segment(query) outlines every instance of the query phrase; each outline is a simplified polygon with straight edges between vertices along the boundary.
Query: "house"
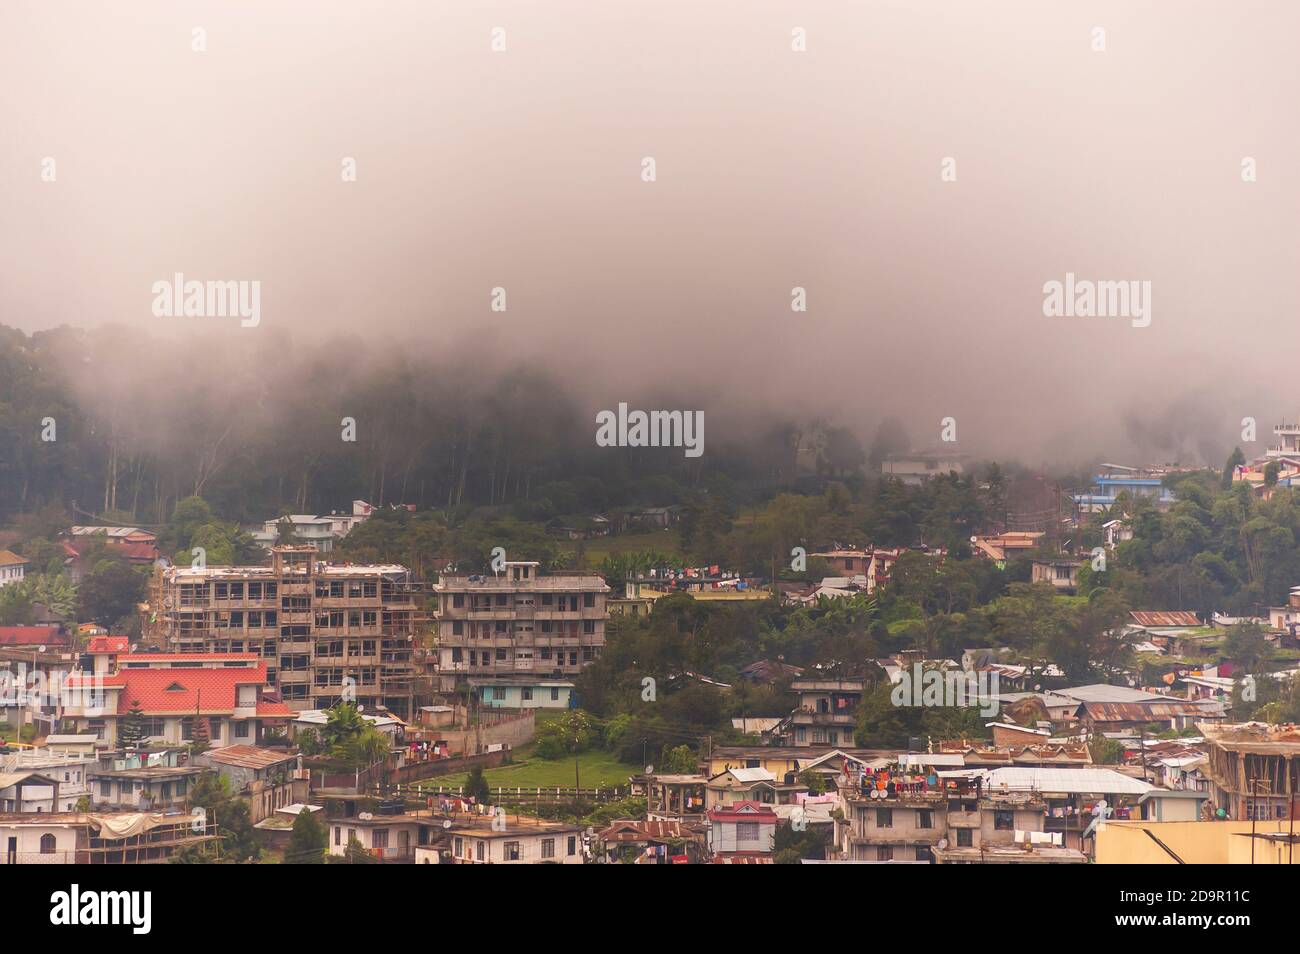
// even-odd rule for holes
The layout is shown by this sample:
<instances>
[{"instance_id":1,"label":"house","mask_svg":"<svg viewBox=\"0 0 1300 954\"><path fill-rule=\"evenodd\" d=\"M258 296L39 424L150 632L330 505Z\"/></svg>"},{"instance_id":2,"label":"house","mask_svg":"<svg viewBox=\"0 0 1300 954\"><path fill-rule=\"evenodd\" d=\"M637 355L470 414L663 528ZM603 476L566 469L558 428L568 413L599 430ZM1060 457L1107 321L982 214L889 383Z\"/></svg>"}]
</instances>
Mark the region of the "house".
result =
<instances>
[{"instance_id":1,"label":"house","mask_svg":"<svg viewBox=\"0 0 1300 954\"><path fill-rule=\"evenodd\" d=\"M815 552L809 556L826 561L839 576L823 579L822 589L855 589L871 593L889 581L891 569L904 551L896 548L880 548L870 546L864 549L840 548ZM847 582L836 585L836 579Z\"/></svg>"},{"instance_id":2,"label":"house","mask_svg":"<svg viewBox=\"0 0 1300 954\"><path fill-rule=\"evenodd\" d=\"M713 746L707 757L707 777L713 777L733 767L763 768L784 781L788 774L793 779L811 766L838 769L846 758L851 763L867 762L883 756L892 757L892 752L877 749L758 745L754 746Z\"/></svg>"},{"instance_id":3,"label":"house","mask_svg":"<svg viewBox=\"0 0 1300 954\"><path fill-rule=\"evenodd\" d=\"M189 762L188 753L182 749L159 748L104 753L95 767L88 770L94 808L154 812L179 812L188 810L188 794L204 769Z\"/></svg>"},{"instance_id":4,"label":"house","mask_svg":"<svg viewBox=\"0 0 1300 954\"><path fill-rule=\"evenodd\" d=\"M742 680L756 684L770 685L800 676L804 672L803 668L785 663L778 660L760 659L742 668L739 673Z\"/></svg>"},{"instance_id":5,"label":"house","mask_svg":"<svg viewBox=\"0 0 1300 954\"><path fill-rule=\"evenodd\" d=\"M0 806L7 805L5 811L75 811L79 801L90 796L90 770L96 765L94 751L83 747L63 748L50 742L60 737L50 736L43 747L23 749L0 756L0 778L9 778L9 785L0 785ZM44 777L45 783L35 780Z\"/></svg>"},{"instance_id":6,"label":"house","mask_svg":"<svg viewBox=\"0 0 1300 954\"><path fill-rule=\"evenodd\" d=\"M1042 830L1061 835L1064 847L1086 851L1092 847L1094 831L1093 823L1104 810L1106 818L1124 819L1137 816L1137 798L1155 789L1151 784L1117 771L1098 767L1075 767L1069 768L1016 766L995 769L982 773L984 790L991 795L1006 794L1028 794L1040 797L1045 804L1045 815Z\"/></svg>"},{"instance_id":7,"label":"house","mask_svg":"<svg viewBox=\"0 0 1300 954\"><path fill-rule=\"evenodd\" d=\"M107 675L73 675L64 682L64 720L78 732L92 733L111 747L117 746L125 719L138 718L145 738L176 746L206 735L210 747L241 743L256 744L267 731L285 727L294 713L268 691L266 663L248 654L173 654L133 654L120 658L119 670Z\"/></svg>"},{"instance_id":8,"label":"house","mask_svg":"<svg viewBox=\"0 0 1300 954\"><path fill-rule=\"evenodd\" d=\"M1104 522L1102 526L1106 547L1113 550L1117 547L1119 543L1126 542L1133 539L1133 531L1126 516L1122 518L1117 518Z\"/></svg>"},{"instance_id":9,"label":"house","mask_svg":"<svg viewBox=\"0 0 1300 954\"><path fill-rule=\"evenodd\" d=\"M535 678L492 678L472 677L467 681L483 708L524 709L569 709L575 701L573 695L574 684L570 680Z\"/></svg>"},{"instance_id":10,"label":"house","mask_svg":"<svg viewBox=\"0 0 1300 954\"><path fill-rule=\"evenodd\" d=\"M947 473L963 474L967 460L966 455L944 452L901 452L888 454L881 462L881 474L886 477L896 479L907 485L918 485L924 483L934 476Z\"/></svg>"},{"instance_id":11,"label":"house","mask_svg":"<svg viewBox=\"0 0 1300 954\"><path fill-rule=\"evenodd\" d=\"M99 812L52 812L38 813L0 814L0 864L134 864L166 861L179 848L206 844L222 838L213 826L195 826L194 819L188 812L182 815Z\"/></svg>"},{"instance_id":12,"label":"house","mask_svg":"<svg viewBox=\"0 0 1300 954\"><path fill-rule=\"evenodd\" d=\"M0 772L0 811L7 813L46 812L53 810L53 806L62 806L64 801L60 796L58 779L52 775L25 768L25 770Z\"/></svg>"},{"instance_id":13,"label":"house","mask_svg":"<svg viewBox=\"0 0 1300 954\"><path fill-rule=\"evenodd\" d=\"M756 858L770 857L775 848L775 834L778 818L772 807L751 801L744 801L709 809L707 816L709 827L708 841L710 853L715 860L745 857Z\"/></svg>"},{"instance_id":14,"label":"house","mask_svg":"<svg viewBox=\"0 0 1300 954\"><path fill-rule=\"evenodd\" d=\"M440 863L444 851L452 864L583 864L585 855L581 826L517 818L495 826L484 824L455 825L445 833L445 841L441 848L417 847L415 860L417 864Z\"/></svg>"},{"instance_id":15,"label":"house","mask_svg":"<svg viewBox=\"0 0 1300 954\"><path fill-rule=\"evenodd\" d=\"M605 863L663 864L676 863L700 863L707 857L707 839L705 825L672 821L616 820L596 834L597 853Z\"/></svg>"},{"instance_id":16,"label":"house","mask_svg":"<svg viewBox=\"0 0 1300 954\"><path fill-rule=\"evenodd\" d=\"M651 820L688 822L701 820L707 810L706 791L708 777L698 774L651 774L646 776L647 818Z\"/></svg>"},{"instance_id":17,"label":"house","mask_svg":"<svg viewBox=\"0 0 1300 954\"><path fill-rule=\"evenodd\" d=\"M972 538L972 550L974 554L990 559L1000 564L1010 559L1027 556L1041 547L1046 534L1041 531L1008 531L995 535L978 535Z\"/></svg>"},{"instance_id":18,"label":"house","mask_svg":"<svg viewBox=\"0 0 1300 954\"><path fill-rule=\"evenodd\" d=\"M58 626L48 625L46 626L0 626L0 647L40 651L59 650L66 649L70 644L70 638Z\"/></svg>"},{"instance_id":19,"label":"house","mask_svg":"<svg viewBox=\"0 0 1300 954\"><path fill-rule=\"evenodd\" d=\"M1102 513L1110 510L1118 502L1121 492L1131 497L1150 498L1159 510L1167 509L1175 500L1173 491L1164 486L1164 479L1168 471L1161 469L1148 469L1105 463L1102 471L1093 478L1092 492L1075 494L1072 499L1079 514Z\"/></svg>"},{"instance_id":20,"label":"house","mask_svg":"<svg viewBox=\"0 0 1300 954\"><path fill-rule=\"evenodd\" d=\"M733 805L745 801L775 806L796 804L799 795L808 793L808 786L797 781L787 782L777 779L772 773L760 768L733 768L708 779L706 787L706 806L710 808Z\"/></svg>"},{"instance_id":21,"label":"house","mask_svg":"<svg viewBox=\"0 0 1300 954\"><path fill-rule=\"evenodd\" d=\"M28 562L25 558L6 549L0 549L0 587L23 582Z\"/></svg>"},{"instance_id":22,"label":"house","mask_svg":"<svg viewBox=\"0 0 1300 954\"><path fill-rule=\"evenodd\" d=\"M243 744L237 744L210 750L195 756L194 763L209 767L229 782L230 791L247 799L250 807L250 821L257 823L283 807L306 799L308 786L300 755Z\"/></svg>"},{"instance_id":23,"label":"house","mask_svg":"<svg viewBox=\"0 0 1300 954\"><path fill-rule=\"evenodd\" d=\"M664 592L652 588L642 581L636 580L628 580L624 582L623 592L617 596L612 595L607 598L607 608L610 615L627 616L638 618L648 616L652 611L656 601L666 595Z\"/></svg>"},{"instance_id":24,"label":"house","mask_svg":"<svg viewBox=\"0 0 1300 954\"><path fill-rule=\"evenodd\" d=\"M1058 558L1033 560L1031 564L1031 581L1035 583L1048 583L1062 592L1073 593L1077 588L1079 570L1083 564L1083 560L1062 557Z\"/></svg>"},{"instance_id":25,"label":"house","mask_svg":"<svg viewBox=\"0 0 1300 954\"><path fill-rule=\"evenodd\" d=\"M291 528L296 543L313 546L320 553L332 551L336 542L348 534L354 527L368 519L377 508L362 500L353 500L351 514L331 513L326 515L304 514L286 514L264 522L261 528L250 534L255 541L270 549L280 541L280 526L287 522ZM416 510L415 505L393 505L393 509Z\"/></svg>"},{"instance_id":26,"label":"house","mask_svg":"<svg viewBox=\"0 0 1300 954\"><path fill-rule=\"evenodd\" d=\"M825 745L836 746L852 743L857 720L857 710L866 687L862 679L797 679L790 683L790 691L797 694L798 700L796 707L778 729L778 734L790 740L795 747Z\"/></svg>"},{"instance_id":27,"label":"house","mask_svg":"<svg viewBox=\"0 0 1300 954\"><path fill-rule=\"evenodd\" d=\"M441 830L441 820L427 815L417 815L399 811L361 812L341 818L326 817L325 822L328 829L328 855L343 856L354 839L370 855L381 862L394 863L414 863L418 861L417 854L421 849L436 854L434 846Z\"/></svg>"},{"instance_id":28,"label":"house","mask_svg":"<svg viewBox=\"0 0 1300 954\"><path fill-rule=\"evenodd\" d=\"M1142 819L1160 822L1195 822L1202 818L1202 807L1210 798L1209 793L1189 790L1151 790L1138 799Z\"/></svg>"},{"instance_id":29,"label":"house","mask_svg":"<svg viewBox=\"0 0 1300 954\"><path fill-rule=\"evenodd\" d=\"M1039 791L989 791L984 771L960 769L940 770L945 761L934 762L935 756L907 756L893 770L862 773L840 787L841 809L834 840L837 855L844 860L880 863L965 863L984 859L1012 862L1049 860L1049 854L1063 847L1064 835L1046 830L1048 801ZM1086 860L1080 852L1057 855L1053 860L1078 863ZM1050 853L1021 857L1030 849Z\"/></svg>"}]
</instances>

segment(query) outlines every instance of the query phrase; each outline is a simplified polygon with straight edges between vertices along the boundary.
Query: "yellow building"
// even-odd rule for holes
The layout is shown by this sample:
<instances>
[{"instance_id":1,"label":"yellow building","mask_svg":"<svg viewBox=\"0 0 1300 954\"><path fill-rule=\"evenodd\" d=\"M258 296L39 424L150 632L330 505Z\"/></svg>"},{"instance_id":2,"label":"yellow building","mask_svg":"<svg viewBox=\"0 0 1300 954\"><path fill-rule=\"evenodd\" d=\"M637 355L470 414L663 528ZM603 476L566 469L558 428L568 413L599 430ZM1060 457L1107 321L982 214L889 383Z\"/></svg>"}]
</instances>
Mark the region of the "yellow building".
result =
<instances>
[{"instance_id":1,"label":"yellow building","mask_svg":"<svg viewBox=\"0 0 1300 954\"><path fill-rule=\"evenodd\" d=\"M1254 838L1251 833L1252 823L1248 821L1187 821L1161 822L1133 821L1108 821L1097 834L1095 858L1097 864L1208 864L1251 864L1251 846L1254 842L1254 864L1287 864L1290 858L1289 821L1256 822Z\"/></svg>"}]
</instances>

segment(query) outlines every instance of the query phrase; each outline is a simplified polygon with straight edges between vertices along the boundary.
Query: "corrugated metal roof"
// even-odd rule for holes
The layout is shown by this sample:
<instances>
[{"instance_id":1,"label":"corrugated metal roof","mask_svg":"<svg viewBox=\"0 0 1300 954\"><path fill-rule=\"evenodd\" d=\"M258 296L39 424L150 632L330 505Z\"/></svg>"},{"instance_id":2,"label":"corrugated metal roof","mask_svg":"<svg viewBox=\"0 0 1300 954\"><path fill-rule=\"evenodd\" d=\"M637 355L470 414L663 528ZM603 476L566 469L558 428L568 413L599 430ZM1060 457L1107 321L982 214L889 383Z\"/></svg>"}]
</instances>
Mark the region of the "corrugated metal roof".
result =
<instances>
[{"instance_id":1,"label":"corrugated metal roof","mask_svg":"<svg viewBox=\"0 0 1300 954\"><path fill-rule=\"evenodd\" d=\"M1152 790L1154 786L1109 769L1093 768L1062 768L1006 767L988 771L986 791L1022 791L1057 792L1073 794L1127 794L1140 795Z\"/></svg>"}]
</instances>

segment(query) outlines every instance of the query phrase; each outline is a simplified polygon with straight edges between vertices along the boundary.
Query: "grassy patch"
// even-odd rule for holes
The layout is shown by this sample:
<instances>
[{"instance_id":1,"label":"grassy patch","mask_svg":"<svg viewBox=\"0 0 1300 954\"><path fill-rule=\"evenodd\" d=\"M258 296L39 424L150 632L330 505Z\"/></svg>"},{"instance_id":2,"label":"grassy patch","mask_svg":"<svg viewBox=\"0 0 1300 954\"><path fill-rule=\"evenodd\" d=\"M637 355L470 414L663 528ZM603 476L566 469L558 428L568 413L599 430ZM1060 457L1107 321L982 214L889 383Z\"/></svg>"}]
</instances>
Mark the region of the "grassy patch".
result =
<instances>
[{"instance_id":1,"label":"grassy patch","mask_svg":"<svg viewBox=\"0 0 1300 954\"><path fill-rule=\"evenodd\" d=\"M582 541L565 540L561 542L561 551L571 554L578 552L580 542L585 545L586 562L591 567L596 567L608 555L618 552L629 553L651 551L680 560L686 560L680 549L680 535L676 528L626 534Z\"/></svg>"},{"instance_id":2,"label":"grassy patch","mask_svg":"<svg viewBox=\"0 0 1300 954\"><path fill-rule=\"evenodd\" d=\"M554 788L559 787L573 787L575 783L574 760L570 758L552 760L538 759L529 754L517 756L519 760L513 764L486 770L484 774L490 787ZM581 786L585 788L609 788L627 785L629 776L638 769L621 762L610 753L593 749L578 756ZM424 780L421 784L433 786L439 785L455 787L465 784L467 772Z\"/></svg>"}]
</instances>

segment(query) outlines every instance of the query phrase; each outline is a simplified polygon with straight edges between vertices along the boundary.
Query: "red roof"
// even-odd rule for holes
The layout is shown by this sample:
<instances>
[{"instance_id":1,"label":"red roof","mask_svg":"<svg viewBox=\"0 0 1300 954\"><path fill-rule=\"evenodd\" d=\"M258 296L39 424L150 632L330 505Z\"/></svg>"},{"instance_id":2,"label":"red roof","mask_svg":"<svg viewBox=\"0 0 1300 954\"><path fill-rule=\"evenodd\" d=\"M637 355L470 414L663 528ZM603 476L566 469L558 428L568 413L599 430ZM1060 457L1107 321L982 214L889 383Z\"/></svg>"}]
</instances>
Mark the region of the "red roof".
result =
<instances>
[{"instance_id":1,"label":"red roof","mask_svg":"<svg viewBox=\"0 0 1300 954\"><path fill-rule=\"evenodd\" d=\"M236 708L237 686L252 684L265 685L267 674L265 664L254 667L238 668L206 668L121 670L105 680L104 685L124 687L118 697L118 714L126 714L137 701L140 709L148 715L175 714L229 714ZM276 703L258 703L257 710L260 716L264 706L276 707ZM268 710L267 715L279 714Z\"/></svg>"},{"instance_id":2,"label":"red roof","mask_svg":"<svg viewBox=\"0 0 1300 954\"><path fill-rule=\"evenodd\" d=\"M151 653L130 653L129 659L121 661L128 663L137 663L141 662L154 663L203 660L218 661L256 661L262 658L255 653L217 653L199 652ZM249 667L244 667L245 672Z\"/></svg>"},{"instance_id":3,"label":"red roof","mask_svg":"<svg viewBox=\"0 0 1300 954\"><path fill-rule=\"evenodd\" d=\"M12 626L10 627L0 627L0 645L7 646L37 646L47 644L63 644L67 641L56 626Z\"/></svg>"},{"instance_id":4,"label":"red roof","mask_svg":"<svg viewBox=\"0 0 1300 954\"><path fill-rule=\"evenodd\" d=\"M707 813L708 817L711 821L724 821L741 822L752 821L776 823L777 819L776 814L770 806L749 800L716 807Z\"/></svg>"},{"instance_id":5,"label":"red roof","mask_svg":"<svg viewBox=\"0 0 1300 954\"><path fill-rule=\"evenodd\" d=\"M89 642L87 652L92 653L100 653L121 654L129 651L129 636L100 635L92 637Z\"/></svg>"}]
</instances>

